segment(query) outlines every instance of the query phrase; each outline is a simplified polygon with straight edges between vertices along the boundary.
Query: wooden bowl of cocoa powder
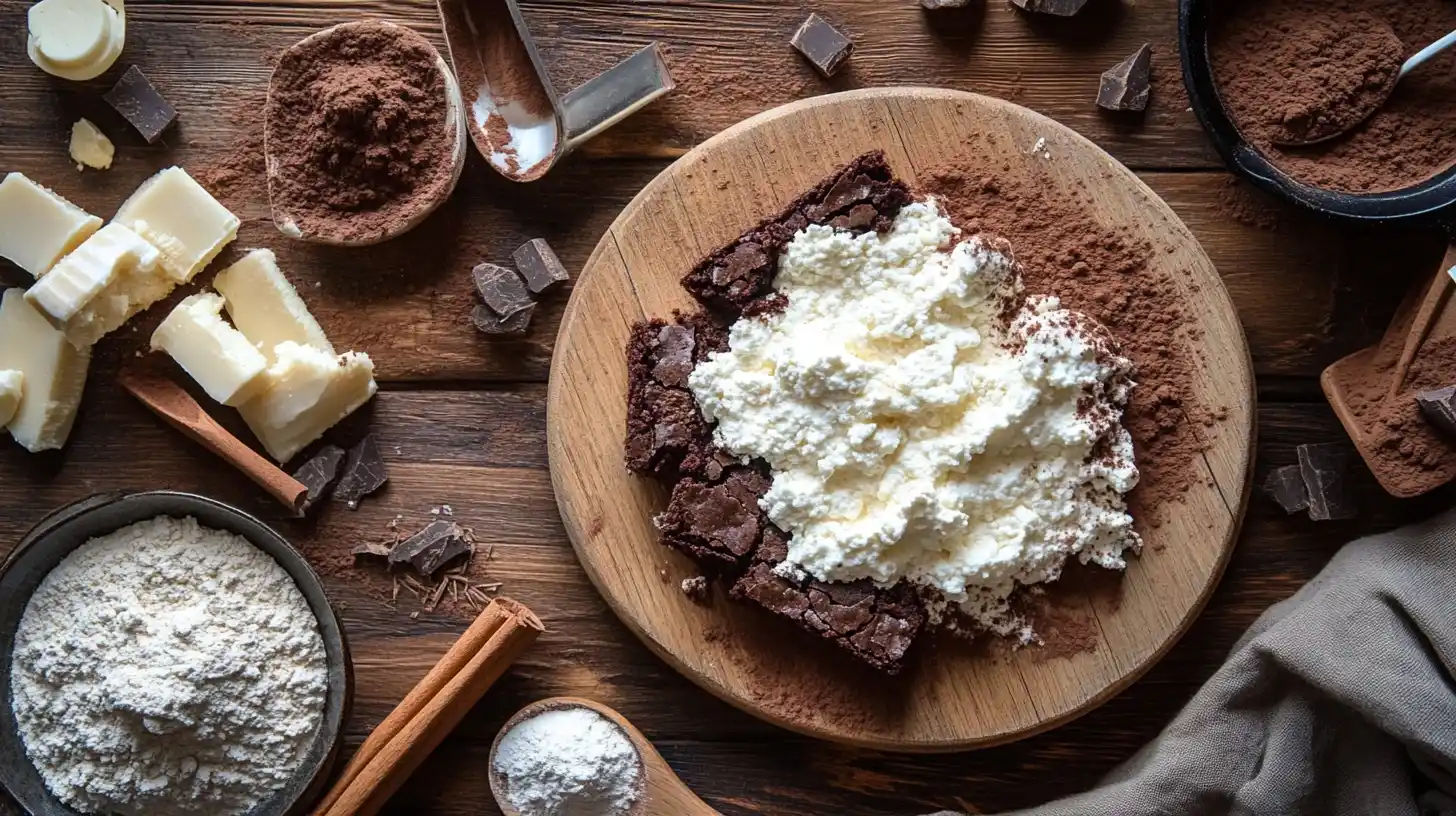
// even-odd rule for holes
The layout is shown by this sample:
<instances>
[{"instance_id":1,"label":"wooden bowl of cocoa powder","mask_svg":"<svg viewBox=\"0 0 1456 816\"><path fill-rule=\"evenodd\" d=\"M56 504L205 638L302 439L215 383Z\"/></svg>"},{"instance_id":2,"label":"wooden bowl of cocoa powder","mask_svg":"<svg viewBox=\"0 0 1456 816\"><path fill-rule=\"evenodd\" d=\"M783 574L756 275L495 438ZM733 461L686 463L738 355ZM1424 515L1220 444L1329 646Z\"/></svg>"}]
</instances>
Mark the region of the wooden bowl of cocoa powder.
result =
<instances>
[{"instance_id":1,"label":"wooden bowl of cocoa powder","mask_svg":"<svg viewBox=\"0 0 1456 816\"><path fill-rule=\"evenodd\" d=\"M269 196L274 223L283 234L306 241L341 246L369 246L402 235L421 223L451 195L465 166L467 135L462 93L448 64L429 41L411 29L388 22L371 20L341 24L308 36L281 54L270 81L266 106L264 140Z\"/></svg>"}]
</instances>

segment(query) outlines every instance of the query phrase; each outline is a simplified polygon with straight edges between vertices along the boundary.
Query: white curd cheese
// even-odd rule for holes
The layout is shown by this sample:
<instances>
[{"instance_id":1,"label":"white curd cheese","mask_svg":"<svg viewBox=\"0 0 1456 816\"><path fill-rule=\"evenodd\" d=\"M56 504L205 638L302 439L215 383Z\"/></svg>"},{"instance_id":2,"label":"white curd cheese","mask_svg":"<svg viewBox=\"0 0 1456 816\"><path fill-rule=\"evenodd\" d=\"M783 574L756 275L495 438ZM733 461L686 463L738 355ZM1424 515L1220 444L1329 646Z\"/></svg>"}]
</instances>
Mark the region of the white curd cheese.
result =
<instances>
[{"instance_id":1,"label":"white curd cheese","mask_svg":"<svg viewBox=\"0 0 1456 816\"><path fill-rule=\"evenodd\" d=\"M717 421L716 441L739 457L762 457L772 468L773 485L761 502L772 521L792 535L785 573L803 571L828 582L869 578L886 586L905 579L928 587L986 627L1007 634L1018 628L1006 602L1016 586L1055 580L1069 555L1108 568L1123 568L1123 553L1140 545L1122 496L1137 483L1131 440L1120 420L1131 384L1129 361L1111 351L1106 331L1085 316L1062 309L1055 298L1020 298L1020 273L1005 249L978 237L961 240L958 231L931 200L906 206L887 233L857 235L815 224L798 233L782 253L775 288L788 298L782 313L740 320L731 327L730 351L713 355L693 371L689 383L706 418Z\"/></svg>"}]
</instances>

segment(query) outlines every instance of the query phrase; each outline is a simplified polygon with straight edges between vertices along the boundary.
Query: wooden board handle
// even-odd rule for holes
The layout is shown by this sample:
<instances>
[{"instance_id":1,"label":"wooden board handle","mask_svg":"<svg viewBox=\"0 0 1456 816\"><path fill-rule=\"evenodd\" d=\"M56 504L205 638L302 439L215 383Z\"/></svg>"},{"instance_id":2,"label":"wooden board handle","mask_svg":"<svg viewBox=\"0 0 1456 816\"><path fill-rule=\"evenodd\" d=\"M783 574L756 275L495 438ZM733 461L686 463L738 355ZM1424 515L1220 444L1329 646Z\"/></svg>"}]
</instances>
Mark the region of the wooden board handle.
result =
<instances>
[{"instance_id":1,"label":"wooden board handle","mask_svg":"<svg viewBox=\"0 0 1456 816\"><path fill-rule=\"evenodd\" d=\"M121 371L117 379L124 388L165 421L231 464L294 513L298 513L307 494L307 487L250 448L210 417L196 400L172 380L157 372L132 368Z\"/></svg>"}]
</instances>

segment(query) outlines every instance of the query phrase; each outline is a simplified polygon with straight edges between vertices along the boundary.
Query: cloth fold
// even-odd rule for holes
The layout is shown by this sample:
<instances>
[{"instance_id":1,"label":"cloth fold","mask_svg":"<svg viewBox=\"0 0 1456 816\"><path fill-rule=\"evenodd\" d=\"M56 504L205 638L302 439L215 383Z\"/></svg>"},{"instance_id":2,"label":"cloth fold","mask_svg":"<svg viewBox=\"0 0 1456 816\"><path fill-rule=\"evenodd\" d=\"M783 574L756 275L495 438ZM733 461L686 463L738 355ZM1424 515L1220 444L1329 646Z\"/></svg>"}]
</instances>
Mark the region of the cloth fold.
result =
<instances>
[{"instance_id":1,"label":"cloth fold","mask_svg":"<svg viewBox=\"0 0 1456 816\"><path fill-rule=\"evenodd\" d=\"M1204 814L1248 814L1260 816L1456 816L1456 524L1456 510L1423 523L1356 541L1344 547L1317 577L1291 598L1267 610L1236 645L1227 660L1162 733L1090 791L1016 814L1024 816L1193 816Z\"/></svg>"}]
</instances>

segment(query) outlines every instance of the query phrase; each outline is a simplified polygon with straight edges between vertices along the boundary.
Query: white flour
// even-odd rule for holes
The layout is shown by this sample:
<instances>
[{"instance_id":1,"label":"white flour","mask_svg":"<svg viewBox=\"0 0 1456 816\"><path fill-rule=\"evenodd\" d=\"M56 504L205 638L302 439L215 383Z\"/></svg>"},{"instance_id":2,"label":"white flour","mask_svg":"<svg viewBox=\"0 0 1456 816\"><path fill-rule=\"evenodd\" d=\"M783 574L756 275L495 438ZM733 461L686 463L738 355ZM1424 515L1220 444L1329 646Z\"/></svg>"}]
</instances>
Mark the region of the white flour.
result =
<instances>
[{"instance_id":1,"label":"white flour","mask_svg":"<svg viewBox=\"0 0 1456 816\"><path fill-rule=\"evenodd\" d=\"M575 707L547 711L522 721L500 740L493 770L507 780L507 800L524 816L622 816L629 813L640 792L641 761L631 741L616 725L590 709Z\"/></svg>"},{"instance_id":2,"label":"white flour","mask_svg":"<svg viewBox=\"0 0 1456 816\"><path fill-rule=\"evenodd\" d=\"M159 517L86 542L46 577L25 610L13 649L12 703L25 749L50 790L69 806L81 812L160 815L244 813L282 788L301 764L321 721L326 688L326 662L316 619L292 579L274 559L239 536L199 526L196 520Z\"/></svg>"}]
</instances>

